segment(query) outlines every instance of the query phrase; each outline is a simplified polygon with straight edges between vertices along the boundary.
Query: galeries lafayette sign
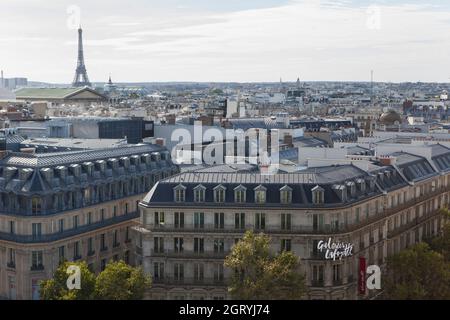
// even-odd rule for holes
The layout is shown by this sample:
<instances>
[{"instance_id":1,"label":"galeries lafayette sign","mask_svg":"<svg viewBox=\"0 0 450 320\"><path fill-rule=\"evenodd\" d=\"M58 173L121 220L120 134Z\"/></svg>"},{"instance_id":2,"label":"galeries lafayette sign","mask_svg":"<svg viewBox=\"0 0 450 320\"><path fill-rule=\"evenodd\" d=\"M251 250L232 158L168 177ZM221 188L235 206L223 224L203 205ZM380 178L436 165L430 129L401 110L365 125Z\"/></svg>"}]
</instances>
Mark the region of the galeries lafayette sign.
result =
<instances>
[{"instance_id":1,"label":"galeries lafayette sign","mask_svg":"<svg viewBox=\"0 0 450 320\"><path fill-rule=\"evenodd\" d=\"M330 237L327 241L321 240L317 243L317 248L319 252L325 252L325 259L330 260L341 260L346 257L352 256L353 246L355 246L351 243L339 242L333 242Z\"/></svg>"}]
</instances>

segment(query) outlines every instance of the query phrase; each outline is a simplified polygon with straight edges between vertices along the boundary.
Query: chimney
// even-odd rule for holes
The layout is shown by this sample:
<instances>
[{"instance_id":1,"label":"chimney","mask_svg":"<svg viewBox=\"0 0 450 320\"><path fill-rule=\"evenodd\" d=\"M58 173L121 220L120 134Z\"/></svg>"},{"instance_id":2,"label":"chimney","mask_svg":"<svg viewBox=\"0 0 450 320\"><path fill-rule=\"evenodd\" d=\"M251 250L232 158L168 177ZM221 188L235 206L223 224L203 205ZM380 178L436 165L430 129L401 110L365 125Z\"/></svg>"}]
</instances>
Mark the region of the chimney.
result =
<instances>
[{"instance_id":1,"label":"chimney","mask_svg":"<svg viewBox=\"0 0 450 320\"><path fill-rule=\"evenodd\" d=\"M392 156L379 156L379 160L382 165L385 166L390 166L395 165L396 162L396 158Z\"/></svg>"},{"instance_id":2,"label":"chimney","mask_svg":"<svg viewBox=\"0 0 450 320\"><path fill-rule=\"evenodd\" d=\"M163 138L158 138L155 140L155 144L160 146L164 146L165 145L164 140Z\"/></svg>"}]
</instances>

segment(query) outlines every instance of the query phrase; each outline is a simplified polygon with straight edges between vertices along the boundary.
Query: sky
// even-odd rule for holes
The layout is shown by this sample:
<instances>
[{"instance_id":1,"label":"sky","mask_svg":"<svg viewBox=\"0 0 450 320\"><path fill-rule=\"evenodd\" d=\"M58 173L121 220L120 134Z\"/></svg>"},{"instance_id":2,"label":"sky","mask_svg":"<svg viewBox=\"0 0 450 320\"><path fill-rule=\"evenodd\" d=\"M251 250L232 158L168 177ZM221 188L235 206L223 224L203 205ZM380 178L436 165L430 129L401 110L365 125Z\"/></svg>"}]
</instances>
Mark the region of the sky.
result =
<instances>
[{"instance_id":1,"label":"sky","mask_svg":"<svg viewBox=\"0 0 450 320\"><path fill-rule=\"evenodd\" d=\"M57 83L70 83L74 76L77 54L77 28L80 23L83 29L85 61L89 77L92 82L105 82L111 74L113 82L157 82L180 81L207 82L264 82L295 81L298 77L305 81L370 81L370 71L374 69L374 80L392 82L415 81L430 82L450 82L450 0L388 0L338 0L334 1L318 0L110 0L0 0L0 69L4 69L5 77L26 77L30 80Z\"/></svg>"}]
</instances>

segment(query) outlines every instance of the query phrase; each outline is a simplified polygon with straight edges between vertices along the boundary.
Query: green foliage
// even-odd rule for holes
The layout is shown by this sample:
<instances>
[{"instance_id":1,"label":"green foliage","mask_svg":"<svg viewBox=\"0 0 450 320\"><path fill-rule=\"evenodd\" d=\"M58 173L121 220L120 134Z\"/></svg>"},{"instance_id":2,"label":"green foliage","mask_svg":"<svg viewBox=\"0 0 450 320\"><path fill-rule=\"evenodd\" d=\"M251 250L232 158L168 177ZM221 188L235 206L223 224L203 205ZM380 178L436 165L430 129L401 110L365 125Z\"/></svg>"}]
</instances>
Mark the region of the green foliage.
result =
<instances>
[{"instance_id":1,"label":"green foliage","mask_svg":"<svg viewBox=\"0 0 450 320\"><path fill-rule=\"evenodd\" d=\"M385 279L385 294L387 299L407 299L411 300L426 299L450 299L450 265L441 254L430 249L429 245L425 243L419 243L412 247L388 258L387 261L387 275Z\"/></svg>"},{"instance_id":2,"label":"green foliage","mask_svg":"<svg viewBox=\"0 0 450 320\"><path fill-rule=\"evenodd\" d=\"M299 271L299 260L292 252L283 252L278 255L274 256L270 254L270 238L263 234L255 235L252 231L247 231L242 240L237 243L225 260L225 266L236 271L235 272L229 287L229 291L232 297L236 299L246 300L253 299L261 300L280 299L300 299L306 292L304 277Z\"/></svg>"},{"instance_id":3,"label":"green foliage","mask_svg":"<svg viewBox=\"0 0 450 320\"><path fill-rule=\"evenodd\" d=\"M65 262L61 264L56 271L53 279L41 281L40 286L40 291L41 299L46 300L88 300L94 298L95 276L89 269L85 261L80 262ZM67 280L69 276L66 271L71 264L80 267L81 277L81 289L77 290L69 290L67 287Z\"/></svg>"},{"instance_id":4,"label":"green foliage","mask_svg":"<svg viewBox=\"0 0 450 320\"><path fill-rule=\"evenodd\" d=\"M122 261L109 263L104 270L96 277L89 269L85 261L80 262L65 262L60 265L56 271L52 279L41 281L40 286L41 300L88 300L92 299L105 300L138 300L143 298L146 289L150 287L151 283L150 277L146 276L141 268L135 268L128 265ZM81 275L81 289L68 290L67 286L67 280L69 276L66 272L70 265L76 265L80 267Z\"/></svg>"},{"instance_id":5,"label":"green foliage","mask_svg":"<svg viewBox=\"0 0 450 320\"><path fill-rule=\"evenodd\" d=\"M97 278L95 290L96 295L99 299L112 300L139 300L143 298L145 291L151 284L151 279L145 275L141 268L134 268L121 261L117 262L113 262L108 264L105 269Z\"/></svg>"}]
</instances>

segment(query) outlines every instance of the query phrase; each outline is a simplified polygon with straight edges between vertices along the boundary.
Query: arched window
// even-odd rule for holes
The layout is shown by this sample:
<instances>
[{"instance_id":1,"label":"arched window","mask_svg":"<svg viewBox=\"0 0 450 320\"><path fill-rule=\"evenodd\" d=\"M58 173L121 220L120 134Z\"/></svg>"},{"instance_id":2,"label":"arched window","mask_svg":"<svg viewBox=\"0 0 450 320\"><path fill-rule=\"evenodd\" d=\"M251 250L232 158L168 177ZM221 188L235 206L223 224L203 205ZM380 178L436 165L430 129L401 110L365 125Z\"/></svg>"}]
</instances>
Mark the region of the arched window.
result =
<instances>
[{"instance_id":1,"label":"arched window","mask_svg":"<svg viewBox=\"0 0 450 320\"><path fill-rule=\"evenodd\" d=\"M222 203L225 202L225 193L226 189L223 185L219 185L214 188L214 201L218 203Z\"/></svg>"},{"instance_id":2,"label":"arched window","mask_svg":"<svg viewBox=\"0 0 450 320\"><path fill-rule=\"evenodd\" d=\"M263 204L266 203L266 193L267 189L264 186L260 185L254 189L255 195L255 203Z\"/></svg>"},{"instance_id":3,"label":"arched window","mask_svg":"<svg viewBox=\"0 0 450 320\"><path fill-rule=\"evenodd\" d=\"M311 189L312 195L312 202L315 204L323 204L324 202L324 189L318 185Z\"/></svg>"},{"instance_id":4,"label":"arched window","mask_svg":"<svg viewBox=\"0 0 450 320\"><path fill-rule=\"evenodd\" d=\"M174 198L175 202L184 202L185 200L185 193L186 187L180 184L174 188Z\"/></svg>"},{"instance_id":5,"label":"arched window","mask_svg":"<svg viewBox=\"0 0 450 320\"><path fill-rule=\"evenodd\" d=\"M292 188L290 188L290 187L286 185L280 189L280 202L283 204L288 204L292 203Z\"/></svg>"},{"instance_id":6,"label":"arched window","mask_svg":"<svg viewBox=\"0 0 450 320\"><path fill-rule=\"evenodd\" d=\"M205 200L205 192L206 188L202 185L199 185L194 188L194 202L204 202Z\"/></svg>"},{"instance_id":7,"label":"arched window","mask_svg":"<svg viewBox=\"0 0 450 320\"><path fill-rule=\"evenodd\" d=\"M234 189L234 199L236 203L245 203L246 201L246 189L244 186L240 185Z\"/></svg>"}]
</instances>

